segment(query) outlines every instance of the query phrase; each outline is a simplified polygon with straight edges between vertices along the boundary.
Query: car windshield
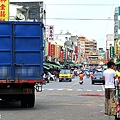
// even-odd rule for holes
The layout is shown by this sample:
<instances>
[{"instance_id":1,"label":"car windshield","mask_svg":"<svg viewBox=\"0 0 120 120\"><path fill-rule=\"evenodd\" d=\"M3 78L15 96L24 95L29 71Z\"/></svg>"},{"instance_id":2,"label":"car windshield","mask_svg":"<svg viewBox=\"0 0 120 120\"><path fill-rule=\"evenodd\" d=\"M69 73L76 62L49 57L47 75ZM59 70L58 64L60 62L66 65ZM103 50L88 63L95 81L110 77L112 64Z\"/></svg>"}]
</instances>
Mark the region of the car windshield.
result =
<instances>
[{"instance_id":1,"label":"car windshield","mask_svg":"<svg viewBox=\"0 0 120 120\"><path fill-rule=\"evenodd\" d=\"M94 76L102 76L102 73L94 73Z\"/></svg>"},{"instance_id":2,"label":"car windshield","mask_svg":"<svg viewBox=\"0 0 120 120\"><path fill-rule=\"evenodd\" d=\"M62 69L60 72L60 74L70 74L70 70L66 69Z\"/></svg>"}]
</instances>

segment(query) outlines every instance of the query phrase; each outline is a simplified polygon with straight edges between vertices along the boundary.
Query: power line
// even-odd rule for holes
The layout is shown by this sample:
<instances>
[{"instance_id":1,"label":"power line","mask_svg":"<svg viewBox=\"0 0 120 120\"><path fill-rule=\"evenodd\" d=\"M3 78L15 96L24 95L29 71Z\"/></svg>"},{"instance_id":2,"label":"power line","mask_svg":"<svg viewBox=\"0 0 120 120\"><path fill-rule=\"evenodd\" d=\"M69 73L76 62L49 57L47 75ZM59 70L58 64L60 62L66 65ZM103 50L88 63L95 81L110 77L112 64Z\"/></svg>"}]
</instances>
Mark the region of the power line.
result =
<instances>
[{"instance_id":1,"label":"power line","mask_svg":"<svg viewBox=\"0 0 120 120\"><path fill-rule=\"evenodd\" d=\"M79 20L83 21L81 20L86 21L107 21L109 20L112 21L116 19L107 18L107 19L102 18L104 19L101 19L97 18L99 19L93 18L90 19L86 18L46 18L46 19L59 20Z\"/></svg>"},{"instance_id":2,"label":"power line","mask_svg":"<svg viewBox=\"0 0 120 120\"><path fill-rule=\"evenodd\" d=\"M111 17L114 5L115 1L116 0L113 0L113 1L112 7L110 12L109 19ZM104 36L105 36L108 28L108 25L109 21L107 21L107 23Z\"/></svg>"},{"instance_id":3,"label":"power line","mask_svg":"<svg viewBox=\"0 0 120 120\"><path fill-rule=\"evenodd\" d=\"M58 6L115 6L119 4L45 4L47 5L51 6L49 5L53 6L57 5Z\"/></svg>"}]
</instances>

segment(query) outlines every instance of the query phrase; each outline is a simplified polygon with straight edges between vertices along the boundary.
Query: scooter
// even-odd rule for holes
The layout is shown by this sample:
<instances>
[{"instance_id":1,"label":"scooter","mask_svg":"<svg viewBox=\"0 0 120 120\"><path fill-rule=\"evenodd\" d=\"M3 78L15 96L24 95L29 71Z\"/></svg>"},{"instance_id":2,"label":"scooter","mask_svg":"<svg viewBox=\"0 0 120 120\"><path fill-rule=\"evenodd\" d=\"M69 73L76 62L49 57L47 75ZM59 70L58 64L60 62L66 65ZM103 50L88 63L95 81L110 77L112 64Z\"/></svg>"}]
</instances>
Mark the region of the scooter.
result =
<instances>
[{"instance_id":1,"label":"scooter","mask_svg":"<svg viewBox=\"0 0 120 120\"><path fill-rule=\"evenodd\" d=\"M79 83L82 84L83 84L83 78L80 78L80 79Z\"/></svg>"}]
</instances>

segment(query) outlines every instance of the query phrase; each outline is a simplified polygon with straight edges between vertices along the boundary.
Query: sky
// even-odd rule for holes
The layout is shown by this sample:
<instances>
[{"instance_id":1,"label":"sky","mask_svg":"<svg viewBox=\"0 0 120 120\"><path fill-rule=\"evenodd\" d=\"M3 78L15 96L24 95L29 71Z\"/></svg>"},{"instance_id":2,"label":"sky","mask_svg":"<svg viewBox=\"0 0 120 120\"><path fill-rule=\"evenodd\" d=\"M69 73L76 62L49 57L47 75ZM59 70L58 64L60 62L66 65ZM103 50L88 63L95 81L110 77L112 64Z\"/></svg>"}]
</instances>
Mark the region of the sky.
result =
<instances>
[{"instance_id":1,"label":"sky","mask_svg":"<svg viewBox=\"0 0 120 120\"><path fill-rule=\"evenodd\" d=\"M54 25L55 27L55 34L59 34L62 30L64 34L65 33L68 31L74 35L78 35L78 36L82 35L86 37L88 39L93 39L97 40L98 46L98 48L101 47L105 49L106 37L107 34L113 34L114 32L114 21L109 19L109 18L113 19L114 17L114 11L116 6L118 6L119 0L43 0L46 5L46 18L47 16L46 24L49 25ZM61 18L80 19L108 19L108 20L67 20L61 19L63 20L53 19L51 18ZM17 1L22 1L39 1L37 0L17 0ZM82 4L97 4L96 6L94 5L79 5ZM99 5L102 4L110 4L109 6L103 5ZM61 4L73 4L71 5L59 5ZM9 0L12 1L16 1L16 0ZM53 5L53 4L57 4L58 5Z\"/></svg>"}]
</instances>

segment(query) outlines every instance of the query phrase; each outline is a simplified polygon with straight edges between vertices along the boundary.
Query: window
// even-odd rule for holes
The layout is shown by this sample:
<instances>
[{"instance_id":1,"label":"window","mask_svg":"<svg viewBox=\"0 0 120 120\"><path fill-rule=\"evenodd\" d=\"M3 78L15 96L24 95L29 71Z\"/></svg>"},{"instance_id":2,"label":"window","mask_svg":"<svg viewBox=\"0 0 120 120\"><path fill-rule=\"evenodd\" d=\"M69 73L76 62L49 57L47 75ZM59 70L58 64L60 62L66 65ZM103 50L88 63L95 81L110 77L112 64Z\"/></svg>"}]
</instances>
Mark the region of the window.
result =
<instances>
[{"instance_id":1,"label":"window","mask_svg":"<svg viewBox=\"0 0 120 120\"><path fill-rule=\"evenodd\" d=\"M120 29L120 19L118 22L118 29Z\"/></svg>"},{"instance_id":2,"label":"window","mask_svg":"<svg viewBox=\"0 0 120 120\"><path fill-rule=\"evenodd\" d=\"M120 15L120 6L118 9L118 15Z\"/></svg>"},{"instance_id":3,"label":"window","mask_svg":"<svg viewBox=\"0 0 120 120\"><path fill-rule=\"evenodd\" d=\"M70 70L64 69L63 68L60 72L60 74L70 74Z\"/></svg>"},{"instance_id":4,"label":"window","mask_svg":"<svg viewBox=\"0 0 120 120\"><path fill-rule=\"evenodd\" d=\"M31 14L30 12L30 19L36 19L36 13L32 12Z\"/></svg>"},{"instance_id":5,"label":"window","mask_svg":"<svg viewBox=\"0 0 120 120\"><path fill-rule=\"evenodd\" d=\"M89 60L92 61L98 61L98 57L89 57Z\"/></svg>"}]
</instances>

